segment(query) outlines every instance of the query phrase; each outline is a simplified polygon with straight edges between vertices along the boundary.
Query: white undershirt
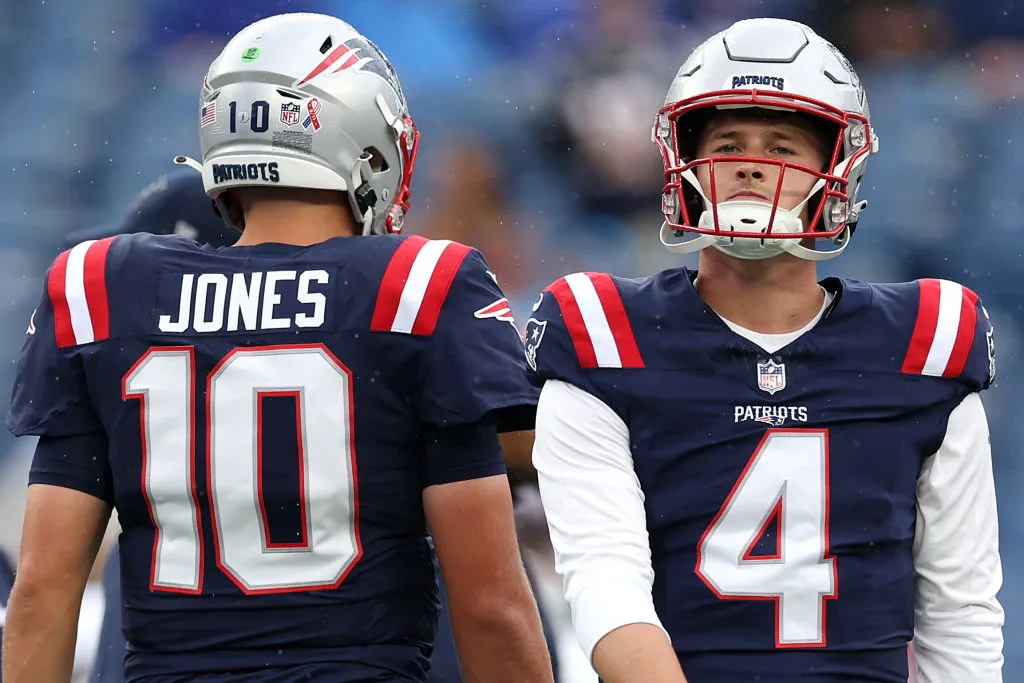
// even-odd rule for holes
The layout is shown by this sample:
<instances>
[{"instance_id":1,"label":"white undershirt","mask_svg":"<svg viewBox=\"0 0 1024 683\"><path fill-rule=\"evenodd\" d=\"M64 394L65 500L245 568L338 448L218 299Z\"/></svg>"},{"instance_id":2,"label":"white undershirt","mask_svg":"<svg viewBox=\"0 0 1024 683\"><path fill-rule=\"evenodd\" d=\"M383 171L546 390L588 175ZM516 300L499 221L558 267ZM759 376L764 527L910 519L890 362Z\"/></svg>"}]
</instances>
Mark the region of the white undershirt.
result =
<instances>
[{"instance_id":1,"label":"white undershirt","mask_svg":"<svg viewBox=\"0 0 1024 683\"><path fill-rule=\"evenodd\" d=\"M824 302L821 308L814 318L804 326L796 331L784 333L762 333L750 330L719 316L722 320L734 333L747 339L768 353L774 353L794 341L817 325L834 300L834 294L823 288L824 296Z\"/></svg>"},{"instance_id":2,"label":"white undershirt","mask_svg":"<svg viewBox=\"0 0 1024 683\"><path fill-rule=\"evenodd\" d=\"M663 628L655 610L651 592L654 578L642 490L633 467L628 426L609 406L588 392L562 381L548 380L542 390L538 410L533 457L556 560L578 639L590 659L598 642L612 630L631 623L649 623ZM996 510L987 421L979 394L971 393L951 413L942 445L926 462L918 478L916 531L913 546L916 581L915 649L918 683L1001 683L1003 610L995 596L1002 582ZM758 335L728 323L732 329L771 353L809 329L821 318L821 314L803 330L782 335Z\"/></svg>"}]
</instances>

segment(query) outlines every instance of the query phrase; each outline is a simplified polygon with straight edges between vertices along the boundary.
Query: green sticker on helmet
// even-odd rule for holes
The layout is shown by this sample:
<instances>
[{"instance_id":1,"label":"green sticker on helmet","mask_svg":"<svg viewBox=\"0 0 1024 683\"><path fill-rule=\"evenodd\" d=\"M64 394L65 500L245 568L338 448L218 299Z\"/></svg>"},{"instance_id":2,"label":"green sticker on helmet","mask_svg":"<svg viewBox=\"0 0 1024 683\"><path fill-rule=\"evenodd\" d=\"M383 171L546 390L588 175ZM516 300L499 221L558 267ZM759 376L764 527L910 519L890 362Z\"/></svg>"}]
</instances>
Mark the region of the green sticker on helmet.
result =
<instances>
[{"instance_id":1,"label":"green sticker on helmet","mask_svg":"<svg viewBox=\"0 0 1024 683\"><path fill-rule=\"evenodd\" d=\"M244 51L241 58L243 62L247 62L248 63L257 60L260 54L260 49L256 47L251 47Z\"/></svg>"}]
</instances>

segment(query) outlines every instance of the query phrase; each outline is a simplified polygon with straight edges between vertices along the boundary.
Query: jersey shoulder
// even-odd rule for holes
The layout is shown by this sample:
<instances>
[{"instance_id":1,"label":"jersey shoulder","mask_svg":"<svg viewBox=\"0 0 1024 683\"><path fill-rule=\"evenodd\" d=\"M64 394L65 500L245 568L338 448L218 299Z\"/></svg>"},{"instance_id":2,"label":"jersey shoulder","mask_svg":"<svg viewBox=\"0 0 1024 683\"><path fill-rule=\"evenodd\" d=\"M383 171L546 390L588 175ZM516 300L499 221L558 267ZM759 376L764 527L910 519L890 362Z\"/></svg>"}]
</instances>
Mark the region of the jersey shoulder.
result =
<instances>
[{"instance_id":1,"label":"jersey shoulder","mask_svg":"<svg viewBox=\"0 0 1024 683\"><path fill-rule=\"evenodd\" d=\"M533 381L540 386L548 379L564 380L591 391L594 372L615 369L636 369L645 367L644 357L637 342L632 319L658 312L646 310L658 306L658 299L649 295L655 278L626 279L599 272L579 272L567 275L553 282L543 290L525 329L526 358L532 372Z\"/></svg>"},{"instance_id":2,"label":"jersey shoulder","mask_svg":"<svg viewBox=\"0 0 1024 683\"><path fill-rule=\"evenodd\" d=\"M117 276L112 264L123 259L122 249L113 249L119 235L102 239L82 241L59 254L46 272L44 290L44 317L49 319L58 348L70 348L104 340L110 337L110 280ZM35 315L41 312L38 308L29 327L36 325Z\"/></svg>"},{"instance_id":3,"label":"jersey shoulder","mask_svg":"<svg viewBox=\"0 0 1024 683\"><path fill-rule=\"evenodd\" d=\"M411 236L400 241L387 258L375 292L370 298L372 308L370 331L386 337L377 339L377 348L390 348L392 360L405 352L416 354L420 418L431 424L440 426L474 423L489 415L495 418L499 431L532 429L538 391L528 382L522 341L508 301L480 251L456 242Z\"/></svg>"},{"instance_id":4,"label":"jersey shoulder","mask_svg":"<svg viewBox=\"0 0 1024 683\"><path fill-rule=\"evenodd\" d=\"M377 332L423 336L430 336L450 325L458 326L464 315L442 315L442 311L477 307L467 313L477 318L495 318L501 321L513 322L511 308L497 285L497 279L478 250L460 243L448 240L433 240L414 235L394 238L388 237L380 238L378 253L379 283L375 294L370 329Z\"/></svg>"},{"instance_id":5,"label":"jersey shoulder","mask_svg":"<svg viewBox=\"0 0 1024 683\"><path fill-rule=\"evenodd\" d=\"M932 377L962 382L973 392L987 388L994 381L995 363L993 329L987 312L978 294L962 284L949 280L928 278L899 283L872 284L849 281L844 282L844 290L857 296L867 295L869 319L863 329L879 336L878 348L886 350L888 365L904 375Z\"/></svg>"},{"instance_id":6,"label":"jersey shoulder","mask_svg":"<svg viewBox=\"0 0 1024 683\"><path fill-rule=\"evenodd\" d=\"M162 235L141 232L121 234L101 239L82 241L58 255L46 275L45 293L52 310L54 331L58 347L73 347L136 333L151 317L157 296L157 285L162 273L172 270L203 273L209 254L217 253L215 248L198 244L186 236Z\"/></svg>"}]
</instances>

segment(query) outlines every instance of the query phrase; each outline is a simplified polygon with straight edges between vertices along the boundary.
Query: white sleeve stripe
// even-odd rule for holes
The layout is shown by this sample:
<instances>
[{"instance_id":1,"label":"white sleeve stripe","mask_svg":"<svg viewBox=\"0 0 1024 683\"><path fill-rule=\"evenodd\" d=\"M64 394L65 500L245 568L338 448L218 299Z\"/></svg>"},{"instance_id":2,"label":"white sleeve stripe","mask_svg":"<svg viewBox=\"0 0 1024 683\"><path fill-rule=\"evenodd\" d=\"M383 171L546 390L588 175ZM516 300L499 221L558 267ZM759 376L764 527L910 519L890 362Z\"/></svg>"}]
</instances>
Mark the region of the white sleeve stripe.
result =
<instances>
[{"instance_id":1,"label":"white sleeve stripe","mask_svg":"<svg viewBox=\"0 0 1024 683\"><path fill-rule=\"evenodd\" d=\"M598 367L622 367L620 356L602 304L592 280L585 273L573 273L564 278L575 299L593 346Z\"/></svg>"},{"instance_id":2,"label":"white sleeve stripe","mask_svg":"<svg viewBox=\"0 0 1024 683\"><path fill-rule=\"evenodd\" d=\"M946 280L939 280L939 310L936 328L922 372L923 375L936 376L942 376L951 357L956 340L960 322L961 308L963 300L963 287L957 283Z\"/></svg>"},{"instance_id":3,"label":"white sleeve stripe","mask_svg":"<svg viewBox=\"0 0 1024 683\"><path fill-rule=\"evenodd\" d=\"M67 302L76 344L86 344L94 341L94 329L86 295L84 270L86 254L96 240L90 240L81 243L72 248L69 253L66 267L65 280L65 297Z\"/></svg>"},{"instance_id":4,"label":"white sleeve stripe","mask_svg":"<svg viewBox=\"0 0 1024 683\"><path fill-rule=\"evenodd\" d=\"M426 243L419 251L416 256L401 294L400 300L391 331L402 333L411 333L422 304L432 276L444 251L451 242L450 240L433 240Z\"/></svg>"}]
</instances>

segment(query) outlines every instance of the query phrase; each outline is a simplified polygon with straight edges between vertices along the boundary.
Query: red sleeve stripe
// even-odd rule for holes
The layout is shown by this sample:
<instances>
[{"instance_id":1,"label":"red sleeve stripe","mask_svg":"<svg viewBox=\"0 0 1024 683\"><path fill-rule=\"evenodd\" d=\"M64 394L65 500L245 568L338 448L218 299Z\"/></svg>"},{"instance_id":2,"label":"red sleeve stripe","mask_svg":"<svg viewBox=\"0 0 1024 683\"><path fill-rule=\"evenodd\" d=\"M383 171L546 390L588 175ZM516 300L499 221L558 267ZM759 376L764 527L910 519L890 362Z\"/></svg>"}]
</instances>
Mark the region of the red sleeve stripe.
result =
<instances>
[{"instance_id":1,"label":"red sleeve stripe","mask_svg":"<svg viewBox=\"0 0 1024 683\"><path fill-rule=\"evenodd\" d=\"M956 377L961 374L967 361L975 337L977 295L972 291L954 282L936 279L922 279L920 283L920 296L918 314L909 348L901 370L906 373L934 376Z\"/></svg>"},{"instance_id":2,"label":"red sleeve stripe","mask_svg":"<svg viewBox=\"0 0 1024 683\"><path fill-rule=\"evenodd\" d=\"M404 240L392 257L383 277L371 323L372 330L427 335L433 334L442 308L460 266L471 250L468 246L446 240L427 240L417 235Z\"/></svg>"},{"instance_id":3,"label":"red sleeve stripe","mask_svg":"<svg viewBox=\"0 0 1024 683\"><path fill-rule=\"evenodd\" d=\"M603 273L587 273L591 280L599 298L610 329L612 333L621 363L621 367L628 368L636 368L645 367L621 297L610 275Z\"/></svg>"},{"instance_id":4,"label":"red sleeve stripe","mask_svg":"<svg viewBox=\"0 0 1024 683\"><path fill-rule=\"evenodd\" d=\"M73 250L67 250L58 256L50 270L47 283L47 291L53 311L56 343L59 348L75 346L75 335L72 325L70 309L65 292L65 286L69 257Z\"/></svg>"},{"instance_id":5,"label":"red sleeve stripe","mask_svg":"<svg viewBox=\"0 0 1024 683\"><path fill-rule=\"evenodd\" d=\"M645 367L620 295L610 276L602 273L574 273L554 283L549 289L557 300L566 326L582 367L634 368Z\"/></svg>"},{"instance_id":6,"label":"red sleeve stripe","mask_svg":"<svg viewBox=\"0 0 1024 683\"><path fill-rule=\"evenodd\" d=\"M82 242L59 256L51 269L47 284L47 290L54 313L55 336L58 347L66 347L94 342L110 338L109 307L106 283L106 259L113 237L102 240Z\"/></svg>"},{"instance_id":7,"label":"red sleeve stripe","mask_svg":"<svg viewBox=\"0 0 1024 683\"><path fill-rule=\"evenodd\" d=\"M403 290L414 262L421 249L428 242L425 238L415 235L405 239L398 247L392 256L384 273L378 293L370 329L377 331L391 331L401 299Z\"/></svg>"},{"instance_id":8,"label":"red sleeve stripe","mask_svg":"<svg viewBox=\"0 0 1024 683\"><path fill-rule=\"evenodd\" d=\"M566 278L562 278L551 284L547 290L552 292L559 306L566 327L574 346L581 367L589 369L598 367L598 362L587 327Z\"/></svg>"},{"instance_id":9,"label":"red sleeve stripe","mask_svg":"<svg viewBox=\"0 0 1024 683\"><path fill-rule=\"evenodd\" d=\"M106 282L106 259L113 237L98 241L86 251L83 271L84 287L93 333L94 340L108 339L110 335L109 318L109 306Z\"/></svg>"},{"instance_id":10,"label":"red sleeve stripe","mask_svg":"<svg viewBox=\"0 0 1024 683\"><path fill-rule=\"evenodd\" d=\"M402 317L407 309L413 322L410 333L418 335L431 335L436 326L443 306L459 268L471 250L468 246L455 242L443 241L444 245L438 257L428 269L427 265L433 258L433 251L430 244L420 253L426 263L419 269L420 263L414 264L407 287L415 285L408 298L408 308L400 307L396 321L397 331L404 331L406 319ZM418 294L421 281L427 283L422 295ZM403 292L403 304L406 304L406 296ZM416 314L412 314L415 306Z\"/></svg>"}]
</instances>

